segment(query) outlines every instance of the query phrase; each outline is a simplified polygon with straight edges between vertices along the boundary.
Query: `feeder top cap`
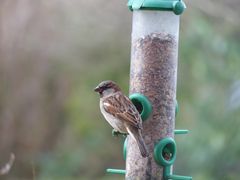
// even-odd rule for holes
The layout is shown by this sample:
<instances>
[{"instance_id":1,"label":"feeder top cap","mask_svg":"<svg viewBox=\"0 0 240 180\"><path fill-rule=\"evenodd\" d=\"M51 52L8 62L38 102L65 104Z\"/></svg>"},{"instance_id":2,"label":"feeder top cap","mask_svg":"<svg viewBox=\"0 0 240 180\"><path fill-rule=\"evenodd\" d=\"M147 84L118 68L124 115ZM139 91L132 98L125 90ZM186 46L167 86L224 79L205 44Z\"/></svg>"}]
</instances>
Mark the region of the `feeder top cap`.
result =
<instances>
[{"instance_id":1,"label":"feeder top cap","mask_svg":"<svg viewBox=\"0 0 240 180\"><path fill-rule=\"evenodd\" d=\"M186 7L185 3L181 0L128 0L128 6L131 11L138 10L147 10L164 11L172 11L177 15L179 15L183 13L186 8Z\"/></svg>"}]
</instances>

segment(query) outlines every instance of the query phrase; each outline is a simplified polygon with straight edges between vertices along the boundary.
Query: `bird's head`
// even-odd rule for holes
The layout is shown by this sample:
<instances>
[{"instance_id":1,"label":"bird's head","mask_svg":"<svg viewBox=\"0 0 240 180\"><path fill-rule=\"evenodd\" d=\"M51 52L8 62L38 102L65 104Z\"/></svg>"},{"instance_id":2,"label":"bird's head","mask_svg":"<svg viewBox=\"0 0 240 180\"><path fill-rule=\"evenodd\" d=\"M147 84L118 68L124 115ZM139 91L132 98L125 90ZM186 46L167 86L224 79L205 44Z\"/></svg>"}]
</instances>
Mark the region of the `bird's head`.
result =
<instances>
[{"instance_id":1,"label":"bird's head","mask_svg":"<svg viewBox=\"0 0 240 180\"><path fill-rule=\"evenodd\" d=\"M94 91L99 93L101 97L102 96L105 96L110 94L116 92L120 91L120 89L118 85L114 82L109 80L105 81L104 81L99 84L94 90Z\"/></svg>"}]
</instances>

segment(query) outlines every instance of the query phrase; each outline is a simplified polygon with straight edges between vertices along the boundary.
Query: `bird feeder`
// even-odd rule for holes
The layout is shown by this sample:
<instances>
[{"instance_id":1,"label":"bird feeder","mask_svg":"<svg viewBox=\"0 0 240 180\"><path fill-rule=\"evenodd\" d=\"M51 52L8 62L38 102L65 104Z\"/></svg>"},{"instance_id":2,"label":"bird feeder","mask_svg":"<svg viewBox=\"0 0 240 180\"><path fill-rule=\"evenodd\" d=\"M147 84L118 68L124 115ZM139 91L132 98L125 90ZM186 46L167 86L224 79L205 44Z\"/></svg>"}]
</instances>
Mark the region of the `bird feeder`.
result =
<instances>
[{"instance_id":1,"label":"bird feeder","mask_svg":"<svg viewBox=\"0 0 240 180\"><path fill-rule=\"evenodd\" d=\"M108 172L124 174L127 180L136 179L191 179L191 177L173 175L172 170L172 166L175 161L177 149L173 134L186 134L188 130L175 130L175 116L178 110L176 98L177 71L178 59L178 51L179 29L180 14L182 14L186 7L183 1L179 0L129 0L128 5L129 9L133 12L132 24L131 55L130 82L130 86L129 90L130 98L138 110L143 120L143 127L142 134L150 154L149 157L143 158L139 152L136 142L129 135L124 144L124 155L126 159L126 170L120 170L108 169Z\"/></svg>"},{"instance_id":2,"label":"bird feeder","mask_svg":"<svg viewBox=\"0 0 240 180\"><path fill-rule=\"evenodd\" d=\"M174 141L174 132L185 132L183 131L175 131L176 92L177 76L178 52L179 28L180 15L186 7L183 1L179 0L129 0L128 5L129 9L133 11L132 28L131 53L130 86L130 97L137 93L139 98L135 98L135 101L139 100L140 104L137 104L138 109L146 109L145 104L141 100L141 96L145 97L150 101L152 111L143 123L143 136L151 155L147 158L142 158L134 141L131 137L127 138L126 174L126 179L161 179L174 178L174 176L170 176L171 172L171 166L175 160L176 154L176 145ZM157 157L161 157L162 161Z\"/></svg>"}]
</instances>

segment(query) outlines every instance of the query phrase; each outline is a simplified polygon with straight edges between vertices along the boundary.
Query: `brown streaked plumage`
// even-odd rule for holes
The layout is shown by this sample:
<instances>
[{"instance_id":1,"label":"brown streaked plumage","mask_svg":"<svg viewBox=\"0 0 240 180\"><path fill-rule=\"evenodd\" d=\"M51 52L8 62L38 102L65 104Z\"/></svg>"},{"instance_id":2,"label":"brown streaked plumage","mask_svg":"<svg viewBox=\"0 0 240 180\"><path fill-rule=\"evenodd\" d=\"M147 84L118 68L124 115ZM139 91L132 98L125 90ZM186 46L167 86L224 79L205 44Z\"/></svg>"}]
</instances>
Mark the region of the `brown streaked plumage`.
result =
<instances>
[{"instance_id":1,"label":"brown streaked plumage","mask_svg":"<svg viewBox=\"0 0 240 180\"><path fill-rule=\"evenodd\" d=\"M140 115L136 108L133 104L128 97L123 94L117 84L112 81L102 81L94 90L100 94L100 109L103 115L110 125L116 130L122 133L128 133L137 143L142 156L146 157L148 156L148 152L141 133L142 127L142 120Z\"/></svg>"}]
</instances>

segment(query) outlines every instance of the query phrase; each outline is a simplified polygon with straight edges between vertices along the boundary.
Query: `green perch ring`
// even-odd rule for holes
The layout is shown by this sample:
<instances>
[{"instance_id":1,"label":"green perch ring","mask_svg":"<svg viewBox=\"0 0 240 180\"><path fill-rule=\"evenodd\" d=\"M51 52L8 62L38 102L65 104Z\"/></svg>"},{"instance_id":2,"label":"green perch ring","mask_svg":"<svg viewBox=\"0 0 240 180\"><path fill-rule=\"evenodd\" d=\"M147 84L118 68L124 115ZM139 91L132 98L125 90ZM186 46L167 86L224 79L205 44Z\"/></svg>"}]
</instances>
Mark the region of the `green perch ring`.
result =
<instances>
[{"instance_id":1,"label":"green perch ring","mask_svg":"<svg viewBox=\"0 0 240 180\"><path fill-rule=\"evenodd\" d=\"M139 93L134 93L133 95L132 93L129 97L132 102L135 106L139 112L143 121L147 120L150 115L152 111L152 106L150 102L147 97Z\"/></svg>"},{"instance_id":2,"label":"green perch ring","mask_svg":"<svg viewBox=\"0 0 240 180\"><path fill-rule=\"evenodd\" d=\"M123 149L123 156L124 160L126 160L127 154L127 139L126 137L124 142Z\"/></svg>"},{"instance_id":3,"label":"green perch ring","mask_svg":"<svg viewBox=\"0 0 240 180\"><path fill-rule=\"evenodd\" d=\"M173 165L174 162L176 158L176 144L173 138L165 138L163 139L155 145L154 152L154 157L156 162L160 165L165 166L169 166Z\"/></svg>"},{"instance_id":4,"label":"green perch ring","mask_svg":"<svg viewBox=\"0 0 240 180\"><path fill-rule=\"evenodd\" d=\"M178 102L179 101L175 100L175 117L176 117L179 111L179 107Z\"/></svg>"}]
</instances>

